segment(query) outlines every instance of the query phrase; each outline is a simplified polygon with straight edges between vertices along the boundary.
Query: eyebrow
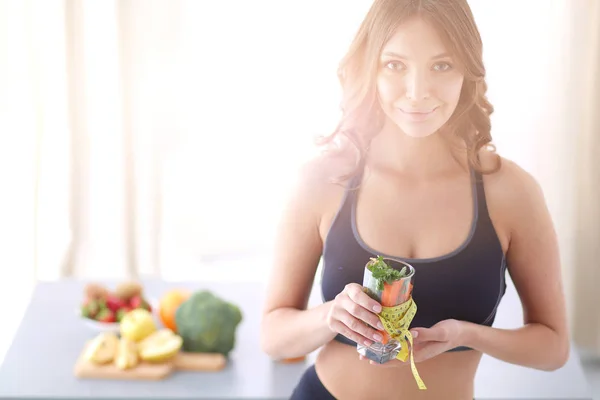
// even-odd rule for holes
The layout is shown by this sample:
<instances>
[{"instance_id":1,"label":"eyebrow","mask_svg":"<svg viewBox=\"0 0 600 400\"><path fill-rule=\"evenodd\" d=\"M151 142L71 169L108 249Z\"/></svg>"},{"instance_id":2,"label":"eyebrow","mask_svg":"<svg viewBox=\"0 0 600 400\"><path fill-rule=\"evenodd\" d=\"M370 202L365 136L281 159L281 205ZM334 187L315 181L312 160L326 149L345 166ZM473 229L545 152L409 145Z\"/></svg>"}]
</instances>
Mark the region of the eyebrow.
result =
<instances>
[{"instance_id":1,"label":"eyebrow","mask_svg":"<svg viewBox=\"0 0 600 400\"><path fill-rule=\"evenodd\" d=\"M404 59L407 59L408 57L404 55L399 54L394 52L386 51L388 52L384 52L383 55L388 56ZM447 57L450 57L450 54L446 52L442 52L444 53L441 53L432 57L431 59L439 59Z\"/></svg>"}]
</instances>

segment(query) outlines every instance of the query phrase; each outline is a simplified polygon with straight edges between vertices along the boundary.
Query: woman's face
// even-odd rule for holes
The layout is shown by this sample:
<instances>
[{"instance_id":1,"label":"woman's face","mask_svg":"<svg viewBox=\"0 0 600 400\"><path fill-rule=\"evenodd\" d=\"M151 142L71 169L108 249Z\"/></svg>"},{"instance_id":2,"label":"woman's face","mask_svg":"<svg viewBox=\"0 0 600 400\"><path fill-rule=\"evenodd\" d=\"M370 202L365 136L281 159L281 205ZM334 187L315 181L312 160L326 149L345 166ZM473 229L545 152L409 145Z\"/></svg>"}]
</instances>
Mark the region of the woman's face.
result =
<instances>
[{"instance_id":1,"label":"woman's face","mask_svg":"<svg viewBox=\"0 0 600 400\"><path fill-rule=\"evenodd\" d=\"M420 18L414 18L401 25L385 46L381 54L377 80L377 86L380 103L385 115L406 134L413 137L425 137L434 133L446 123L454 111L458 103L464 78L463 73L449 54L443 42L433 27Z\"/></svg>"}]
</instances>

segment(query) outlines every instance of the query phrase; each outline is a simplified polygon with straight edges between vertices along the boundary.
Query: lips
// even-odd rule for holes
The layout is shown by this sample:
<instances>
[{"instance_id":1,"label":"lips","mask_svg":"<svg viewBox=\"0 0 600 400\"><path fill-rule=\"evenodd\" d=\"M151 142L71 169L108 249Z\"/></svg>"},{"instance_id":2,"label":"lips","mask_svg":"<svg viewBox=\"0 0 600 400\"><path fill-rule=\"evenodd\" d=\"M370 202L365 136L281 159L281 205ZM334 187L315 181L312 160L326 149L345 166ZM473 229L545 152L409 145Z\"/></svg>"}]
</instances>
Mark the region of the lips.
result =
<instances>
[{"instance_id":1,"label":"lips","mask_svg":"<svg viewBox=\"0 0 600 400\"><path fill-rule=\"evenodd\" d=\"M399 110L406 114L413 115L425 115L430 114L436 110L437 108L436 106L435 108L429 109L419 110L405 109L399 108Z\"/></svg>"},{"instance_id":2,"label":"lips","mask_svg":"<svg viewBox=\"0 0 600 400\"><path fill-rule=\"evenodd\" d=\"M408 120L417 122L424 121L430 118L440 106L429 109L406 109L398 108L401 114Z\"/></svg>"}]
</instances>

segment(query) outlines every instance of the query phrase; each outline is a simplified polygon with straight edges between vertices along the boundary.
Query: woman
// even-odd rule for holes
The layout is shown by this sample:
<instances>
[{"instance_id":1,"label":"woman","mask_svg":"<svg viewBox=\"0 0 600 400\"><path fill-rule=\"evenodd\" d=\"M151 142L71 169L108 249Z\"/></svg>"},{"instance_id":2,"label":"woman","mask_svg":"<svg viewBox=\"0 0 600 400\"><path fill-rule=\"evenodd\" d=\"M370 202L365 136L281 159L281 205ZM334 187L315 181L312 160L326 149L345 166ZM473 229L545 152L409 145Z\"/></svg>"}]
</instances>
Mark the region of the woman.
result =
<instances>
[{"instance_id":1,"label":"woman","mask_svg":"<svg viewBox=\"0 0 600 400\"><path fill-rule=\"evenodd\" d=\"M265 307L261 338L263 350L275 359L300 357L320 348L315 365L308 369L294 391L293 399L472 399L476 369L483 353L504 361L541 370L556 370L568 360L569 341L556 235L541 190L533 178L516 164L497 155L491 146L490 115L493 109L485 97L486 88L481 39L466 0L375 0L341 65L339 75L343 89L343 119L334 133L323 141L329 150L303 168L279 229L275 263ZM376 328L380 305L360 290L365 264L378 254L410 263L416 270L413 297L418 309L410 327L414 340L414 360L427 389L419 389L408 362L395 360L379 366L357 354L356 344L382 340ZM524 326L513 330L493 328L495 313L504 293L506 269L515 284L524 308ZM322 282L323 304L307 310L308 298L320 258L323 262Z\"/></svg>"}]
</instances>

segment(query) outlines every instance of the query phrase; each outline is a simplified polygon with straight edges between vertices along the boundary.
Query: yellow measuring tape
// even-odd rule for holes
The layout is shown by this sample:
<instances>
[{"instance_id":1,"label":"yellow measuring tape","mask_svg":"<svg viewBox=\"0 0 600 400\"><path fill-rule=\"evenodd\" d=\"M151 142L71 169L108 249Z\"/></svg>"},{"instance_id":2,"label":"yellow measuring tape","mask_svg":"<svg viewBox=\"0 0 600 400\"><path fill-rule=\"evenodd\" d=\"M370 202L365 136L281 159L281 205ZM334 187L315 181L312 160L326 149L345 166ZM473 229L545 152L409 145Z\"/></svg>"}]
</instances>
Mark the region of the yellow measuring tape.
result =
<instances>
[{"instance_id":1,"label":"yellow measuring tape","mask_svg":"<svg viewBox=\"0 0 600 400\"><path fill-rule=\"evenodd\" d=\"M412 297L408 301L393 307L382 307L382 311L379 313L379 317L387 333L394 339L401 343L401 349L396 358L401 361L405 362L409 354L407 339L410 344L410 355L411 369L418 386L422 390L427 389L424 383L420 377L414 362L413 347L413 337L408 329L418 309Z\"/></svg>"}]
</instances>

